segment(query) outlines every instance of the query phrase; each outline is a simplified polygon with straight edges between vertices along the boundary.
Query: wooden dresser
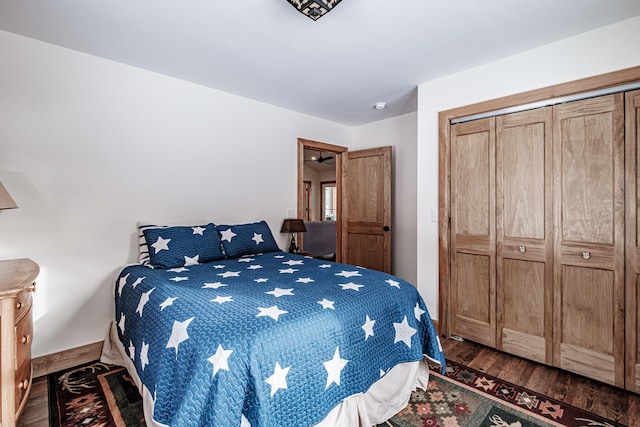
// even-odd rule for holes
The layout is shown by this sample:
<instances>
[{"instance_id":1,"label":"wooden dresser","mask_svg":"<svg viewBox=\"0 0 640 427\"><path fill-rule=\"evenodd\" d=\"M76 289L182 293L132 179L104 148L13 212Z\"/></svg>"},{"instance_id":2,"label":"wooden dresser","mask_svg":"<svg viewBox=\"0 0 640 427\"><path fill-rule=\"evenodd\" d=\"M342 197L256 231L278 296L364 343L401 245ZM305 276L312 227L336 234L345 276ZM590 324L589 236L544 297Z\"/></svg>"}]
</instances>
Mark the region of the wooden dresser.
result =
<instances>
[{"instance_id":1,"label":"wooden dresser","mask_svg":"<svg viewBox=\"0 0 640 427\"><path fill-rule=\"evenodd\" d=\"M1 427L13 427L26 404L31 389L32 379L31 346L33 333L32 310L32 294L35 290L35 280L39 273L39 266L30 259L17 259L13 260L0 261L0 379L1 383L0 396L1 405L0 412Z\"/></svg>"}]
</instances>

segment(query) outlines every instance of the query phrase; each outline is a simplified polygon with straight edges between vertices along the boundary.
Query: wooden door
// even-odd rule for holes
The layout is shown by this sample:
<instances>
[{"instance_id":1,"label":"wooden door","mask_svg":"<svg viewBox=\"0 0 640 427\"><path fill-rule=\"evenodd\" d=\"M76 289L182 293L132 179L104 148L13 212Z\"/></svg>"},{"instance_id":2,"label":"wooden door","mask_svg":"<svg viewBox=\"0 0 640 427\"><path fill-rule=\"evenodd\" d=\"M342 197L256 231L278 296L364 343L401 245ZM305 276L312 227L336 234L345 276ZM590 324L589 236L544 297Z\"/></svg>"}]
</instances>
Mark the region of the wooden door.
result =
<instances>
[{"instance_id":1,"label":"wooden door","mask_svg":"<svg viewBox=\"0 0 640 427\"><path fill-rule=\"evenodd\" d=\"M640 165L640 91L635 91L626 94L625 122L626 126L625 138L626 156L626 255L626 321L625 325L626 373L625 388L634 392L640 392L640 293L638 287L640 283L640 229L638 225L640 217Z\"/></svg>"},{"instance_id":2,"label":"wooden door","mask_svg":"<svg viewBox=\"0 0 640 427\"><path fill-rule=\"evenodd\" d=\"M556 227L554 249L554 365L617 386L624 386L624 162L623 93L554 106L554 222Z\"/></svg>"},{"instance_id":3,"label":"wooden door","mask_svg":"<svg viewBox=\"0 0 640 427\"><path fill-rule=\"evenodd\" d=\"M342 207L344 215L343 224L345 228L343 234L343 262L389 273L392 273L391 252L391 146L348 152L343 172L344 198Z\"/></svg>"},{"instance_id":4,"label":"wooden door","mask_svg":"<svg viewBox=\"0 0 640 427\"><path fill-rule=\"evenodd\" d=\"M553 277L552 176L552 109L548 107L496 117L496 242L497 348L513 354L543 363L552 364L552 281Z\"/></svg>"},{"instance_id":5,"label":"wooden door","mask_svg":"<svg viewBox=\"0 0 640 427\"><path fill-rule=\"evenodd\" d=\"M496 346L495 228L495 117L455 125L451 127L451 298L451 333L492 347Z\"/></svg>"}]
</instances>

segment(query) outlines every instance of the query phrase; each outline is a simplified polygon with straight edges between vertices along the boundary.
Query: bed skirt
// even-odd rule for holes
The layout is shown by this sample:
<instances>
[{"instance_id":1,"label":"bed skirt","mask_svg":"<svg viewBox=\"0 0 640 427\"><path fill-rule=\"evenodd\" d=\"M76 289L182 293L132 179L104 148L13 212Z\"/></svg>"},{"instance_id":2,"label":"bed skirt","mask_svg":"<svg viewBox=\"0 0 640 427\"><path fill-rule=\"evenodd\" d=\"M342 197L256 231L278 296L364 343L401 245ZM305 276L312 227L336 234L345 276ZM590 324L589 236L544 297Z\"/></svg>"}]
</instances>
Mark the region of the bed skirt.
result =
<instances>
[{"instance_id":1,"label":"bed skirt","mask_svg":"<svg viewBox=\"0 0 640 427\"><path fill-rule=\"evenodd\" d=\"M412 391L418 388L426 390L429 376L429 370L425 359L417 362L408 362L397 365L376 382L364 393L348 397L332 410L323 421L315 427L370 427L384 422L402 410L408 403ZM113 320L104 343L100 361L125 367L134 381L143 398L143 408L146 422L148 427L170 427L153 420L153 396L142 383L131 360L128 356L122 344L118 339L117 324ZM243 417L241 427L251 427L250 423Z\"/></svg>"}]
</instances>

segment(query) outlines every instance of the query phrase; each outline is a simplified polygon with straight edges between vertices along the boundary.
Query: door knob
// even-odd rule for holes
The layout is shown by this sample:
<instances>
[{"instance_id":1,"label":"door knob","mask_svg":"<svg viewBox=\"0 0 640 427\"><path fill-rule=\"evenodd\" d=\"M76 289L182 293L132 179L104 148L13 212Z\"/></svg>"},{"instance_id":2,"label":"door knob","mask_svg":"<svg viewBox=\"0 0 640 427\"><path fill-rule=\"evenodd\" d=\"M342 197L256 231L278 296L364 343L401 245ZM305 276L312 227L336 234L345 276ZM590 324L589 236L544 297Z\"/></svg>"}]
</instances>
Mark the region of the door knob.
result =
<instances>
[{"instance_id":1,"label":"door knob","mask_svg":"<svg viewBox=\"0 0 640 427\"><path fill-rule=\"evenodd\" d=\"M390 227L385 225L383 228L383 232L384 231L386 232L390 230Z\"/></svg>"}]
</instances>

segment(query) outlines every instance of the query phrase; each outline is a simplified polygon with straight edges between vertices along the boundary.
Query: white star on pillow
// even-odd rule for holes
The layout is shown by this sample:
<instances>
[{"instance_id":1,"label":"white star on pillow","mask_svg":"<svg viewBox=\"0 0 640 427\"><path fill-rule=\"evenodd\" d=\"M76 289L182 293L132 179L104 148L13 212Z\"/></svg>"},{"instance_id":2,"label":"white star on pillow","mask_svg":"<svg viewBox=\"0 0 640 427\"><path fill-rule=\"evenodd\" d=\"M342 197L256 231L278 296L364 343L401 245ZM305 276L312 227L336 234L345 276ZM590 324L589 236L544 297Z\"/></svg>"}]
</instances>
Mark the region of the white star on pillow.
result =
<instances>
[{"instance_id":1,"label":"white star on pillow","mask_svg":"<svg viewBox=\"0 0 640 427\"><path fill-rule=\"evenodd\" d=\"M254 233L252 240L254 240L256 244L256 245L262 242L264 242L262 235L263 234L260 234Z\"/></svg>"},{"instance_id":2,"label":"white star on pillow","mask_svg":"<svg viewBox=\"0 0 640 427\"><path fill-rule=\"evenodd\" d=\"M159 236L156 242L151 245L155 250L156 254L162 250L169 250L168 243L172 240L170 239L163 239L163 238Z\"/></svg>"},{"instance_id":3,"label":"white star on pillow","mask_svg":"<svg viewBox=\"0 0 640 427\"><path fill-rule=\"evenodd\" d=\"M198 226L194 227L191 227L193 231L193 234L203 235L203 234L206 229L202 227Z\"/></svg>"},{"instance_id":4,"label":"white star on pillow","mask_svg":"<svg viewBox=\"0 0 640 427\"><path fill-rule=\"evenodd\" d=\"M199 257L200 255L199 254L193 257L184 256L185 263L184 265L185 267L190 266L201 264L199 262Z\"/></svg>"},{"instance_id":5,"label":"white star on pillow","mask_svg":"<svg viewBox=\"0 0 640 427\"><path fill-rule=\"evenodd\" d=\"M237 235L230 228L221 232L221 240L231 242L232 238Z\"/></svg>"}]
</instances>

